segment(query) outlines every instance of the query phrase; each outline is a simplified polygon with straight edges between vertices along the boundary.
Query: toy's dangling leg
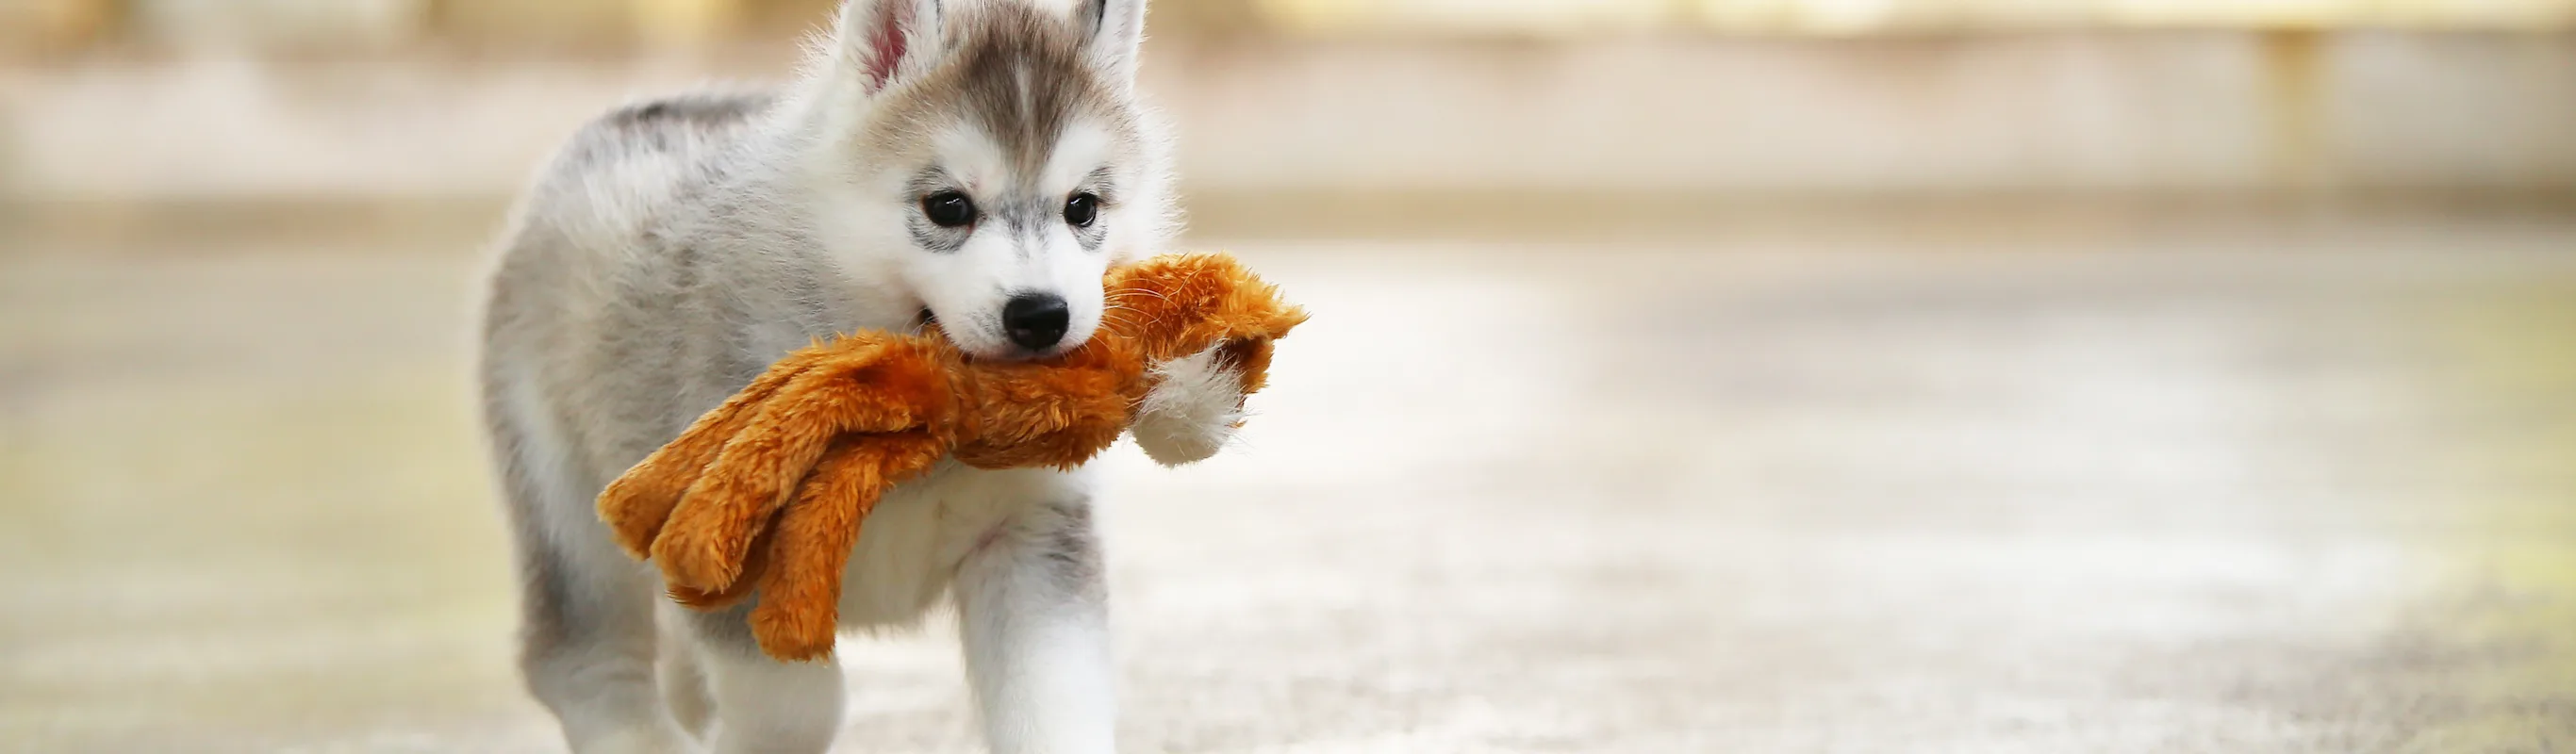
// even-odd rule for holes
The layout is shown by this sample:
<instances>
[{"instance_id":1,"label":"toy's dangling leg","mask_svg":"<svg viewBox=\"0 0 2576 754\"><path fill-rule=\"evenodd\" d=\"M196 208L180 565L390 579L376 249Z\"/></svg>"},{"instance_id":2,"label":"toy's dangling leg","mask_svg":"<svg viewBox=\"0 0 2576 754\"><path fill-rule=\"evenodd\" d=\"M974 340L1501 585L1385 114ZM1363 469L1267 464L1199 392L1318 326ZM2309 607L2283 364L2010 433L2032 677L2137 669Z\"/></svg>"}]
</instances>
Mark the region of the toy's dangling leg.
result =
<instances>
[{"instance_id":1,"label":"toy's dangling leg","mask_svg":"<svg viewBox=\"0 0 2576 754\"><path fill-rule=\"evenodd\" d=\"M694 610L707 611L730 607L742 602L753 594L763 573L769 568L771 544L775 537L776 523L774 518L770 526L762 530L752 543L739 575L732 584L721 590L705 590L666 583L666 592L672 600ZM787 512L781 511L778 516L783 517Z\"/></svg>"},{"instance_id":2,"label":"toy's dangling leg","mask_svg":"<svg viewBox=\"0 0 2576 754\"><path fill-rule=\"evenodd\" d=\"M808 352L800 352L780 362L716 408L703 415L673 441L655 451L605 488L595 502L598 512L626 553L639 558L648 557L653 544L683 495L718 454L726 442L737 436L757 413L759 408L813 359Z\"/></svg>"},{"instance_id":3,"label":"toy's dangling leg","mask_svg":"<svg viewBox=\"0 0 2576 754\"><path fill-rule=\"evenodd\" d=\"M1260 337L1229 341L1219 346L1220 361L1241 375L1242 393L1247 396L1265 387L1274 349L1273 338Z\"/></svg>"},{"instance_id":4,"label":"toy's dangling leg","mask_svg":"<svg viewBox=\"0 0 2576 754\"><path fill-rule=\"evenodd\" d=\"M749 429L729 442L685 494L651 549L669 584L705 592L726 592L739 578L753 541L839 434L897 432L940 422L954 409L942 363L926 349L879 344L868 349L847 351L791 380L752 418Z\"/></svg>"},{"instance_id":5,"label":"toy's dangling leg","mask_svg":"<svg viewBox=\"0 0 2576 754\"><path fill-rule=\"evenodd\" d=\"M1230 349L1214 345L1201 352L1153 365L1151 386L1137 403L1129 433L1149 458L1168 467L1201 461L1214 455L1233 437L1244 415L1247 376L1237 364Z\"/></svg>"},{"instance_id":6,"label":"toy's dangling leg","mask_svg":"<svg viewBox=\"0 0 2576 754\"><path fill-rule=\"evenodd\" d=\"M946 443L926 432L843 436L805 480L796 500L783 511L771 531L775 541L769 545L769 567L760 577L760 599L749 618L754 636L767 654L784 661L806 661L829 657L835 642L843 572L866 518L887 489L928 471L948 449Z\"/></svg>"}]
</instances>

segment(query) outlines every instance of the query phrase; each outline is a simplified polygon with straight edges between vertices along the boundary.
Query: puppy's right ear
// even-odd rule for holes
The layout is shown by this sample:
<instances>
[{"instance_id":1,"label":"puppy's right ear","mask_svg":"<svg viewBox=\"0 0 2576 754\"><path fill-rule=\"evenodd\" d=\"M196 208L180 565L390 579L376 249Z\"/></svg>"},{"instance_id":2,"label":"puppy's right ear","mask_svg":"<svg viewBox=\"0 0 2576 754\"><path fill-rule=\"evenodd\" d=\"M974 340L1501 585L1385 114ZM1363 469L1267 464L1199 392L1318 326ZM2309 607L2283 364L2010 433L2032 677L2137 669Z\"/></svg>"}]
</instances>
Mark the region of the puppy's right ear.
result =
<instances>
[{"instance_id":1,"label":"puppy's right ear","mask_svg":"<svg viewBox=\"0 0 2576 754\"><path fill-rule=\"evenodd\" d=\"M939 0L846 0L842 7L833 44L837 63L871 95L927 69L945 47L941 22L942 4Z\"/></svg>"}]
</instances>

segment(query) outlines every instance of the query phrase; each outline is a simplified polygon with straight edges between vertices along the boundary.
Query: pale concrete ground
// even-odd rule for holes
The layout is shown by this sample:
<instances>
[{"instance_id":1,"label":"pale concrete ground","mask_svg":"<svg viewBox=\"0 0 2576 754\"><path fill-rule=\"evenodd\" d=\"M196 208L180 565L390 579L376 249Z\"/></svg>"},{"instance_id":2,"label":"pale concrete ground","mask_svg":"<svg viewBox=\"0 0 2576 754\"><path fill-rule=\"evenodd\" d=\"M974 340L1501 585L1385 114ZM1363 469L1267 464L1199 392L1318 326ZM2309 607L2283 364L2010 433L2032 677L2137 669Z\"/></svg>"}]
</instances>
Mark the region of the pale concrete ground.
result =
<instances>
[{"instance_id":1,"label":"pale concrete ground","mask_svg":"<svg viewBox=\"0 0 2576 754\"><path fill-rule=\"evenodd\" d=\"M2576 222L2347 219L2027 223L1929 229L1848 217L1829 223L1614 245L1286 241L1229 243L1320 315L1283 348L1278 375L1244 444L1206 466L1166 472L1121 449L1106 509L1128 748L1172 752L2182 751L2541 752L2576 746ZM469 234L321 240L290 225L243 239L15 240L0 260L0 574L0 750L140 752L549 751L560 743L512 676L512 587L466 392ZM952 639L939 631L844 644L854 692L842 751L966 751L974 747Z\"/></svg>"}]
</instances>

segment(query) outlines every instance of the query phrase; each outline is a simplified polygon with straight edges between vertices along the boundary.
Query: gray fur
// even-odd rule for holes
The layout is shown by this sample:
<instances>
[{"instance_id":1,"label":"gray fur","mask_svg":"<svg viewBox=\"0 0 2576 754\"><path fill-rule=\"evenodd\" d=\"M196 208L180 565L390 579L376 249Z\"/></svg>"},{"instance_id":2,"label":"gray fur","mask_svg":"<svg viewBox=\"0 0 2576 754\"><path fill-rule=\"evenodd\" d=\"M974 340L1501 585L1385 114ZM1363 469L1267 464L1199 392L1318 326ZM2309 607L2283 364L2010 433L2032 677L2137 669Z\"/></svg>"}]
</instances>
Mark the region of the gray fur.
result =
<instances>
[{"instance_id":1,"label":"gray fur","mask_svg":"<svg viewBox=\"0 0 2576 754\"><path fill-rule=\"evenodd\" d=\"M1044 530L1045 540L1035 549L1047 562L1049 572L1067 592L1082 594L1094 599L1105 600L1105 581L1099 540L1092 522L1092 506L1088 499L1048 503L1048 512L1062 523Z\"/></svg>"}]
</instances>

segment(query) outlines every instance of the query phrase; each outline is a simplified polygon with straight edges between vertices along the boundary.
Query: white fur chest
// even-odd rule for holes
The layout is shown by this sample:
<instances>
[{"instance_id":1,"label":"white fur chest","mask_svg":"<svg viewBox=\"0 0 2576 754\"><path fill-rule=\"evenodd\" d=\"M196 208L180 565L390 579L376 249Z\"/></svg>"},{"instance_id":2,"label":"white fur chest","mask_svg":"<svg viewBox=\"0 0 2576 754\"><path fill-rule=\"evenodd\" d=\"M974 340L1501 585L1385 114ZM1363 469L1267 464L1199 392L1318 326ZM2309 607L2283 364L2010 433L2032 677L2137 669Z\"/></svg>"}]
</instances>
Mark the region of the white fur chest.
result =
<instances>
[{"instance_id":1,"label":"white fur chest","mask_svg":"<svg viewBox=\"0 0 2576 754\"><path fill-rule=\"evenodd\" d=\"M977 470L946 460L932 475L892 489L865 520L844 576L839 618L845 629L910 625L941 600L960 563L979 547L988 546L997 538L1051 527L1070 510L1086 516L1091 504L1091 471L1079 469L1067 473L1047 469Z\"/></svg>"}]
</instances>

